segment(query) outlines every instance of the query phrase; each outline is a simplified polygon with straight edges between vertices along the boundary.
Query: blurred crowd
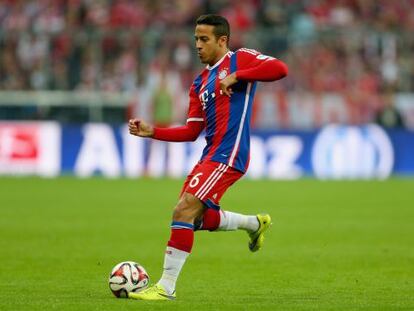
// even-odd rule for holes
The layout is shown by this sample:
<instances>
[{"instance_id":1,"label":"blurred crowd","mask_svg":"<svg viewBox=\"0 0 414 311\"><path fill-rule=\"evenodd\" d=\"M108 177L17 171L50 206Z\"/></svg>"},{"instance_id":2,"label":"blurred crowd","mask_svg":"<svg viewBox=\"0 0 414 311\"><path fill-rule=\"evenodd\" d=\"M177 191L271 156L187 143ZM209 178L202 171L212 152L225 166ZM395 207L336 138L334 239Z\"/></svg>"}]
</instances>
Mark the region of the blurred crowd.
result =
<instances>
[{"instance_id":1,"label":"blurred crowd","mask_svg":"<svg viewBox=\"0 0 414 311\"><path fill-rule=\"evenodd\" d=\"M217 13L227 17L231 25L231 50L248 46L277 57L287 62L290 68L290 76L277 86L284 92L308 92L318 94L337 91L347 98L350 105L359 105L362 101L369 109L382 105L392 92L414 92L414 0L244 0L42 0L0 0L0 90L90 90L123 92L134 91L143 86L154 91L154 99L161 102L171 100L174 90L181 89L186 90L201 67L194 52L193 31L195 19L203 13Z\"/></svg>"}]
</instances>

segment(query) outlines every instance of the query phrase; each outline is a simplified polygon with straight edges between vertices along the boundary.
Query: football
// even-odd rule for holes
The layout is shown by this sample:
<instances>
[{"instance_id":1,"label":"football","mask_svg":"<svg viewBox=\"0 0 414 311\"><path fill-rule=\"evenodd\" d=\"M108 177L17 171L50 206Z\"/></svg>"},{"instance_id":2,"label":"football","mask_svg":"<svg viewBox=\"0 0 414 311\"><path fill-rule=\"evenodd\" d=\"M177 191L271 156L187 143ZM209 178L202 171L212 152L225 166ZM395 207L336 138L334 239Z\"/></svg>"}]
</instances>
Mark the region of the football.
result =
<instances>
[{"instance_id":1,"label":"football","mask_svg":"<svg viewBox=\"0 0 414 311\"><path fill-rule=\"evenodd\" d=\"M135 262L130 261L126 261L118 264L113 268L110 274L109 279L109 286L112 292L116 297L121 298L128 298L128 292L138 292L142 290L148 286L149 282L149 276L144 267L139 264Z\"/></svg>"}]
</instances>

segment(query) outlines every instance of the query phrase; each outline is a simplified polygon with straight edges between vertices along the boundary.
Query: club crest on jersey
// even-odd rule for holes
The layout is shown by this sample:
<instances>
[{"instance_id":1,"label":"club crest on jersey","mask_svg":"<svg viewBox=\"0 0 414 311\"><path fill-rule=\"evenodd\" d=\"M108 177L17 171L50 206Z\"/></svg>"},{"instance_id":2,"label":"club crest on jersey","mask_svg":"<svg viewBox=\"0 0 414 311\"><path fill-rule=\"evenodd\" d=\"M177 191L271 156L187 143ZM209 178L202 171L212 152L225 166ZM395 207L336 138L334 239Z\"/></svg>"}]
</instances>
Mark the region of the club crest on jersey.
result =
<instances>
[{"instance_id":1,"label":"club crest on jersey","mask_svg":"<svg viewBox=\"0 0 414 311\"><path fill-rule=\"evenodd\" d=\"M220 80L224 79L227 75L228 74L227 69L226 67L225 69L224 69L220 71L218 76Z\"/></svg>"}]
</instances>

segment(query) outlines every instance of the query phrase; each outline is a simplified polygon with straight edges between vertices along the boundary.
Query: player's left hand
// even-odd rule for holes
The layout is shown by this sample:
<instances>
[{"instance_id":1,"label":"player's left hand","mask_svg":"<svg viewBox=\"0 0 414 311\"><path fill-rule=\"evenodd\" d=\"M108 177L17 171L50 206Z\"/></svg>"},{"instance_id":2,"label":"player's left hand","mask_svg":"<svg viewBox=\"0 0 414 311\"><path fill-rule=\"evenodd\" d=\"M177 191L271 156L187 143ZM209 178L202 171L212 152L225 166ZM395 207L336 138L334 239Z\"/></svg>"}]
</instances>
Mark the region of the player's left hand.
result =
<instances>
[{"instance_id":1,"label":"player's left hand","mask_svg":"<svg viewBox=\"0 0 414 311\"><path fill-rule=\"evenodd\" d=\"M233 93L231 86L239 81L237 80L235 72L233 73L223 79L220 83L220 87L222 94L224 94L230 97Z\"/></svg>"}]
</instances>

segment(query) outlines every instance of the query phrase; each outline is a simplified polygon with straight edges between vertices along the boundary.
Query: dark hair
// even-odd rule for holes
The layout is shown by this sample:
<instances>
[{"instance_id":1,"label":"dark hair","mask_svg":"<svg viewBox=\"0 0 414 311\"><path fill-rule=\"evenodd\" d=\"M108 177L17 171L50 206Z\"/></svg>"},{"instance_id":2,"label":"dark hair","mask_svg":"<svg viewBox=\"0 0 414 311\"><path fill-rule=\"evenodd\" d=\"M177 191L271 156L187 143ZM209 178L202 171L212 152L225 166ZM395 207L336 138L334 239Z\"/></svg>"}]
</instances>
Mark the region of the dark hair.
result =
<instances>
[{"instance_id":1,"label":"dark hair","mask_svg":"<svg viewBox=\"0 0 414 311\"><path fill-rule=\"evenodd\" d=\"M216 38L217 39L218 39L222 36L227 36L228 40L227 43L229 42L230 36L230 27L228 22L227 19L219 15L211 14L205 14L207 15L202 15L196 20L196 24L198 25L202 24L214 26L214 28L213 32Z\"/></svg>"}]
</instances>

